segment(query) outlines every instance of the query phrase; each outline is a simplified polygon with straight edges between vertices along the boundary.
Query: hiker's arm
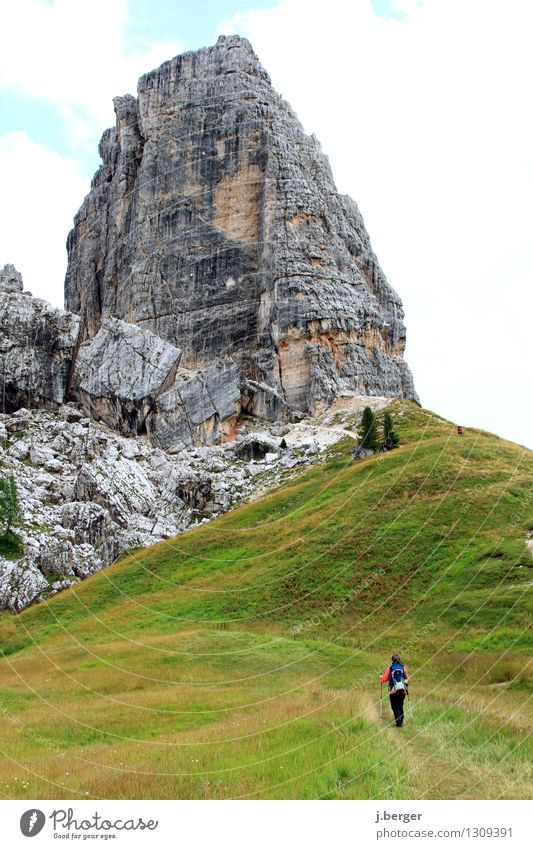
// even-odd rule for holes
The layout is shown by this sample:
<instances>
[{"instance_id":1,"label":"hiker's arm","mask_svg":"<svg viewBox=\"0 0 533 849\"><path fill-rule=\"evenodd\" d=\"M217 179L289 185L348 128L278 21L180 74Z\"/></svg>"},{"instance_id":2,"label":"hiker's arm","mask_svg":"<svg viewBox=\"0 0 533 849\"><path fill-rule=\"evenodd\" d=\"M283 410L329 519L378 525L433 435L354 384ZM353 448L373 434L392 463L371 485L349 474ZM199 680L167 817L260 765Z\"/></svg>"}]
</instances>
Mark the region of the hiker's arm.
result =
<instances>
[{"instance_id":1,"label":"hiker's arm","mask_svg":"<svg viewBox=\"0 0 533 849\"><path fill-rule=\"evenodd\" d=\"M389 678L390 667L388 667L383 675L380 676L380 681L381 683L385 683Z\"/></svg>"},{"instance_id":2,"label":"hiker's arm","mask_svg":"<svg viewBox=\"0 0 533 849\"><path fill-rule=\"evenodd\" d=\"M410 682L410 678L406 667L404 666L405 679L407 684L411 683Z\"/></svg>"}]
</instances>

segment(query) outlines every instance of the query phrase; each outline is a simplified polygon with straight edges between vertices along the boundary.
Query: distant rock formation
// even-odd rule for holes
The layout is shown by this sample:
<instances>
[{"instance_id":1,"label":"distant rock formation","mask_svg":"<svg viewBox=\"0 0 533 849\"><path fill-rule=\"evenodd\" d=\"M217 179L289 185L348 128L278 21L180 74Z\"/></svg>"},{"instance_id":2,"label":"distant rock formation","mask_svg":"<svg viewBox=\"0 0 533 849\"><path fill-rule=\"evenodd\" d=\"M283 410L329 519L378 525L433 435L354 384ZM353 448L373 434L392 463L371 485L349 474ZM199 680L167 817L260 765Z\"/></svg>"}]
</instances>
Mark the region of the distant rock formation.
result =
<instances>
[{"instance_id":1,"label":"distant rock formation","mask_svg":"<svg viewBox=\"0 0 533 849\"><path fill-rule=\"evenodd\" d=\"M344 391L394 397L416 397L411 374L404 359L405 331L401 302L378 265L358 208L350 198L337 194L328 162L315 138L306 136L292 109L277 94L247 40L236 37L221 37L215 46L176 57L140 79L137 99L130 95L115 98L116 127L105 131L99 146L102 162L67 241L69 260L65 286L66 307L81 315L83 340L95 337L104 321L115 317L150 331L182 351L181 368L211 376L209 395L225 395L227 390L216 379L237 375L239 408L270 420L317 412ZM171 393L157 402L166 426L151 428L168 440L174 425L181 432L185 418L182 393ZM203 439L221 438L217 427L203 430ZM204 376L196 388L208 385Z\"/></svg>"},{"instance_id":2,"label":"distant rock formation","mask_svg":"<svg viewBox=\"0 0 533 849\"><path fill-rule=\"evenodd\" d=\"M13 412L21 407L32 407L49 404L58 405L65 400L69 375L80 326L80 317L53 307L46 302L23 292L22 275L11 265L5 265L0 274L0 412Z\"/></svg>"},{"instance_id":3,"label":"distant rock formation","mask_svg":"<svg viewBox=\"0 0 533 849\"><path fill-rule=\"evenodd\" d=\"M23 283L22 276L12 264L5 264L2 270L0 270L0 291L7 293L21 293L23 290Z\"/></svg>"}]
</instances>

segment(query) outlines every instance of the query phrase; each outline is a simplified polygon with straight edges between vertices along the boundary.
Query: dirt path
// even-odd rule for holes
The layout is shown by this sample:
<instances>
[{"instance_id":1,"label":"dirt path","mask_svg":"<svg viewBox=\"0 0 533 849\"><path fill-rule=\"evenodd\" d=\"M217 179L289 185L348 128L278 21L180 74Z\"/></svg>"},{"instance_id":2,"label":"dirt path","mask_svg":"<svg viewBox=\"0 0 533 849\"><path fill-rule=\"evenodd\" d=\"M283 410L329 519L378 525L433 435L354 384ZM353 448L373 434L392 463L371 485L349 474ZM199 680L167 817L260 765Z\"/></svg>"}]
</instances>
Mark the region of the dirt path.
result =
<instances>
[{"instance_id":1,"label":"dirt path","mask_svg":"<svg viewBox=\"0 0 533 849\"><path fill-rule=\"evenodd\" d=\"M292 447L297 447L314 441L321 450L337 442L344 437L348 436L353 439L357 439L357 434L353 431L334 426L330 427L322 425L315 425L302 422L295 426L285 437L288 444Z\"/></svg>"}]
</instances>

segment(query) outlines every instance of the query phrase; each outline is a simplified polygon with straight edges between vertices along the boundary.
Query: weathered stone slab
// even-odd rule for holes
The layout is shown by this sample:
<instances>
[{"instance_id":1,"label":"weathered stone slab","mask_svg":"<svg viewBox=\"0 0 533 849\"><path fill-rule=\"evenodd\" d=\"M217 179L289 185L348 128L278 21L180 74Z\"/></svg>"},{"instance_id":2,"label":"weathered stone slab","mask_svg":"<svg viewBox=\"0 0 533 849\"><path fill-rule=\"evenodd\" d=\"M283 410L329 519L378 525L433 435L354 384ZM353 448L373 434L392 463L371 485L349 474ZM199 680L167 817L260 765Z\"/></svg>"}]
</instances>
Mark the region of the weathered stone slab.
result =
<instances>
[{"instance_id":1,"label":"weathered stone slab","mask_svg":"<svg viewBox=\"0 0 533 849\"><path fill-rule=\"evenodd\" d=\"M230 360L223 360L193 376L178 375L175 384L158 398L147 419L147 429L150 436L155 443L168 450L176 450L184 446L193 444L202 445L225 441L233 430L240 408L239 370L237 364Z\"/></svg>"},{"instance_id":2,"label":"weathered stone slab","mask_svg":"<svg viewBox=\"0 0 533 849\"><path fill-rule=\"evenodd\" d=\"M114 318L105 320L95 337L82 345L77 355L71 382L72 394L83 406L87 414L126 435L143 432L146 416L157 398L174 379L181 355L181 351L149 331Z\"/></svg>"}]
</instances>

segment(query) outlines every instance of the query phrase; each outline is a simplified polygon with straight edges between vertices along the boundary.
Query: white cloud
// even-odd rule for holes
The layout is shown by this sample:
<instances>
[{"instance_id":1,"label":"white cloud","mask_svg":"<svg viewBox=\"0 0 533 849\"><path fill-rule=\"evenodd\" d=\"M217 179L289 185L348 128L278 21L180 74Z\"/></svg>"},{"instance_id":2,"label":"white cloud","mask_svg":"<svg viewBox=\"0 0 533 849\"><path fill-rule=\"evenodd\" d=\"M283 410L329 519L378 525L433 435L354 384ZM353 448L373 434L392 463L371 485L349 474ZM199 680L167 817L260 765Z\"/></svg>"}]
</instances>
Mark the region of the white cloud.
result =
<instances>
[{"instance_id":1,"label":"white cloud","mask_svg":"<svg viewBox=\"0 0 533 849\"><path fill-rule=\"evenodd\" d=\"M533 66L530 36L533 10L528 0L399 0L393 5L404 13L404 20L378 18L368 0L281 0L275 8L238 14L220 30L248 35L275 85L296 109L307 130L316 133L330 158L339 189L352 195L359 204L383 269L404 300L408 330L408 356L423 403L455 420L493 430L515 440L533 445L530 373L531 270L533 265L531 202L533 186L533 127L529 101Z\"/></svg>"},{"instance_id":2,"label":"white cloud","mask_svg":"<svg viewBox=\"0 0 533 849\"><path fill-rule=\"evenodd\" d=\"M25 288L59 306L63 306L63 284L66 262L65 242L74 215L89 187L89 181L80 175L78 165L74 160L62 157L31 141L25 133L17 132L0 137L0 183L2 187L2 202L0 206L0 265L9 262L14 263L23 276Z\"/></svg>"},{"instance_id":3,"label":"white cloud","mask_svg":"<svg viewBox=\"0 0 533 849\"><path fill-rule=\"evenodd\" d=\"M5 90L47 100L56 107L66 122L72 139L78 141L93 136L95 121L100 131L114 122L111 99L117 94L135 93L138 76L183 50L183 44L177 41L160 42L132 55L126 55L127 0L18 0L4 10L2 21L2 49L0 53L0 84Z\"/></svg>"}]
</instances>

